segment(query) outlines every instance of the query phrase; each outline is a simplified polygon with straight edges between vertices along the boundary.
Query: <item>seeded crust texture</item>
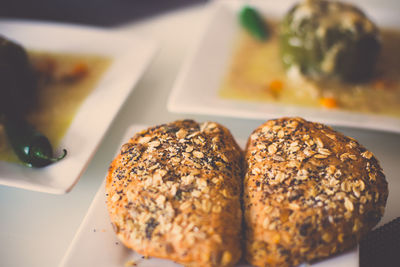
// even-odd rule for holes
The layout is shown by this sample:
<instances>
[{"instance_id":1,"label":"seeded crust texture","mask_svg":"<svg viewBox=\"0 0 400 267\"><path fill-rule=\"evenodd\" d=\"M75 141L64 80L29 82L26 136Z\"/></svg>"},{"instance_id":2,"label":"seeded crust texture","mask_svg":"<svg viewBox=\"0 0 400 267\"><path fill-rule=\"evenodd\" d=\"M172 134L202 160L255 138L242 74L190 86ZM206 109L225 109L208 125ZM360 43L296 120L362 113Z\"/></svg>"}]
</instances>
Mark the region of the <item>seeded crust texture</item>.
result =
<instances>
[{"instance_id":1,"label":"seeded crust texture","mask_svg":"<svg viewBox=\"0 0 400 267\"><path fill-rule=\"evenodd\" d=\"M244 182L244 205L246 236L246 259L255 266L296 266L304 262L312 262L352 248L364 234L374 227L383 215L389 188L375 156L355 140L345 136L324 125L306 121L300 118L282 118L269 121L257 128L250 136L246 147L245 160L247 165Z\"/></svg>"},{"instance_id":2,"label":"seeded crust texture","mask_svg":"<svg viewBox=\"0 0 400 267\"><path fill-rule=\"evenodd\" d=\"M122 146L120 153L111 164L106 181L107 207L116 233L124 244L143 255L169 259L190 266L233 266L241 256L241 225L242 217L240 205L242 165L243 159L241 150L228 130L219 124L211 122L200 124L190 120L183 120L150 128L137 134Z\"/></svg>"}]
</instances>

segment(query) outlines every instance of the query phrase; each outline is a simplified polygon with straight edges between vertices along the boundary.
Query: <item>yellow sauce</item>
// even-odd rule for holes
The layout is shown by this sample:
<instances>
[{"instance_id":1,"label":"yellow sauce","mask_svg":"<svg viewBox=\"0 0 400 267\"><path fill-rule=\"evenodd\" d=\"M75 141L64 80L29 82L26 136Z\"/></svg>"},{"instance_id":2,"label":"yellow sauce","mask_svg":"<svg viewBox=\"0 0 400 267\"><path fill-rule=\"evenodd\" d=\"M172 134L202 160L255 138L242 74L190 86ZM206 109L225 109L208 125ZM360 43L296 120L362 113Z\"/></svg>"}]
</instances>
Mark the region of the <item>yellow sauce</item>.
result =
<instances>
[{"instance_id":1,"label":"yellow sauce","mask_svg":"<svg viewBox=\"0 0 400 267\"><path fill-rule=\"evenodd\" d=\"M291 105L321 108L335 108L355 112L378 114L388 116L400 117L400 31L381 29L382 41L382 48L375 75L368 83L358 84L352 84L329 80L315 82L299 76L286 73L282 66L279 49L277 29L277 22L268 22L272 30L270 39L265 42L257 41L244 31L239 34L231 61L219 91L219 96L224 98L258 102L277 103L285 105ZM324 106L324 99L334 99L336 107L332 107L332 105ZM278 92L274 86L278 80L283 86Z\"/></svg>"},{"instance_id":2,"label":"yellow sauce","mask_svg":"<svg viewBox=\"0 0 400 267\"><path fill-rule=\"evenodd\" d=\"M109 66L112 61L108 58L93 55L61 54L30 51L29 55L34 65L42 63L50 59L56 66L56 70L54 76L60 76L71 71L77 64L84 64L87 68L87 72L83 77L70 81L52 81L39 86L37 103L31 113L28 114L27 119L32 125L49 139L53 147L57 147L64 136L79 108L86 98L96 86L101 77ZM0 123L0 160L15 162L19 161L9 145L2 125Z\"/></svg>"}]
</instances>

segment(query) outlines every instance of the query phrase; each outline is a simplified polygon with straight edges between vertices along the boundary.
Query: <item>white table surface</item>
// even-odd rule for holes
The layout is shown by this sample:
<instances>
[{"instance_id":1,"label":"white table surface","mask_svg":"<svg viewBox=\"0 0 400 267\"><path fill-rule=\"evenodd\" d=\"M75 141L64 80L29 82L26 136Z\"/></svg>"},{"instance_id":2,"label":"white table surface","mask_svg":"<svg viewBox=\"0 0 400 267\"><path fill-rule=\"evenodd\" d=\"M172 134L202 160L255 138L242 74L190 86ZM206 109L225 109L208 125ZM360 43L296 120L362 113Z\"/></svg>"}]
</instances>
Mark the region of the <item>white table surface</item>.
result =
<instances>
[{"instance_id":1,"label":"white table surface","mask_svg":"<svg viewBox=\"0 0 400 267\"><path fill-rule=\"evenodd\" d=\"M232 118L178 114L171 114L166 109L166 101L177 74L185 57L195 43L205 24L208 11L201 6L194 6L118 27L116 30L141 35L157 41L160 47L149 68L120 111L103 140L91 162L74 189L70 193L63 195L53 195L0 186L0 266L14 266L47 267L58 266L86 213L93 198L105 176L109 164L118 148L122 136L129 125L136 124L152 125L185 118L192 118L199 121L214 120L223 124L239 135L238 137L246 138L251 131L263 121L236 119ZM399 182L400 165L395 163L400 161L400 135L388 133L353 129L336 128L342 132L357 139L368 147L380 159L387 176L395 182ZM387 215L387 220L392 219L400 215L400 210ZM390 166L389 170L384 166Z\"/></svg>"}]
</instances>

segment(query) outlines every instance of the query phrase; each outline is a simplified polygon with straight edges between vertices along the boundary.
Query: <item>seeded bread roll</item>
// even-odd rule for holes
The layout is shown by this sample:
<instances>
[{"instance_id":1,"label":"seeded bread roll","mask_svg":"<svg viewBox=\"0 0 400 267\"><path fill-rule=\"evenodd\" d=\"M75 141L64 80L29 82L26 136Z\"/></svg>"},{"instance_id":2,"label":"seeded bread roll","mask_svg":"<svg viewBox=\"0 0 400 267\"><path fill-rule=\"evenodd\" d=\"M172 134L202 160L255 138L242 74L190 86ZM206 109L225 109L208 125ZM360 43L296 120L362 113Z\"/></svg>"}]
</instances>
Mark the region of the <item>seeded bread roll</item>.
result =
<instances>
[{"instance_id":1,"label":"seeded bread roll","mask_svg":"<svg viewBox=\"0 0 400 267\"><path fill-rule=\"evenodd\" d=\"M227 129L217 123L209 122L201 124L188 120L183 120L150 128L137 134L122 146L120 153L111 164L106 182L107 204L109 213L117 235L126 246L133 249L143 255L169 259L190 266L233 266L241 256L241 225L242 217L240 204L242 164L242 152Z\"/></svg>"},{"instance_id":2,"label":"seeded bread roll","mask_svg":"<svg viewBox=\"0 0 400 267\"><path fill-rule=\"evenodd\" d=\"M378 223L383 214L388 194L388 186L381 168L373 154L353 139L345 136L322 124L309 122L299 118L284 118L268 121L253 132L248 141L245 157L247 167L244 183L244 198L246 233L246 259L255 266L296 266L304 262L312 262L346 250L355 246L362 236Z\"/></svg>"}]
</instances>

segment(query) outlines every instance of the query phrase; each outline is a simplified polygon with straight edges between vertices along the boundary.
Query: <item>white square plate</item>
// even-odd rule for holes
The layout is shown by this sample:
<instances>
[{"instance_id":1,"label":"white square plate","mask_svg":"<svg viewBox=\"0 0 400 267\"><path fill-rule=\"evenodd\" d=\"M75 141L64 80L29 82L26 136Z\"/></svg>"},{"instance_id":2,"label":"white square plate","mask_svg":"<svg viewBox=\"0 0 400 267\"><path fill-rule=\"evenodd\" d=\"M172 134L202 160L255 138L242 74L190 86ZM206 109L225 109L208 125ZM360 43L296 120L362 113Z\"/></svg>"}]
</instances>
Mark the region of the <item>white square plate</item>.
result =
<instances>
[{"instance_id":1,"label":"white square plate","mask_svg":"<svg viewBox=\"0 0 400 267\"><path fill-rule=\"evenodd\" d=\"M262 120L284 116L300 116L307 119L332 125L382 130L400 133L400 120L392 117L354 113L337 110L325 110L321 109L279 105L279 103L271 103L249 102L237 100L223 99L218 96L218 91L225 73L228 68L229 59L233 53L234 45L240 26L237 20L237 13L244 4L249 4L255 7L268 17L277 18L282 17L297 0L262 1L228 0L222 0L211 3L208 7L210 12L208 23L193 52L187 59L171 92L168 102L168 111L182 113L206 114L244 118L258 119ZM368 0L352 0L361 7L380 26L399 28L400 20L398 13L400 6L398 1L386 1L384 5Z\"/></svg>"},{"instance_id":2,"label":"white square plate","mask_svg":"<svg viewBox=\"0 0 400 267\"><path fill-rule=\"evenodd\" d=\"M118 267L123 266L130 261L135 261L137 267L157 267L161 266L170 267L179 267L180 265L171 261L154 258L144 259L140 255L125 247L118 239L113 231L105 203L105 183L103 182L94 199L85 217L63 259L60 267L90 266L105 267ZM400 191L400 182L396 175L400 170L397 163L398 156L396 148L391 149L393 140L397 137L387 137L385 142L377 144L375 140L377 137L376 133L361 133L356 137L367 146L371 148L375 155L383 161L383 165L389 184L389 189L390 193L387 204L385 215L382 219L380 225L391 220L399 215L400 194L395 194ZM312 265L312 267L359 267L358 250L355 249L351 251L320 262ZM145 128L145 126L133 125L128 129L121 142L121 145L125 142L137 132ZM245 138L235 138L243 148L246 142ZM241 263L236 267L251 267L245 263ZM233 132L234 137L242 134ZM382 134L379 138L388 135Z\"/></svg>"},{"instance_id":3,"label":"white square plate","mask_svg":"<svg viewBox=\"0 0 400 267\"><path fill-rule=\"evenodd\" d=\"M93 155L98 145L119 109L147 67L156 48L155 43L137 36L127 36L107 30L83 26L26 21L0 21L0 33L30 49L52 52L77 53L95 54L111 58L111 64L101 78L96 87L81 105L59 146L68 150L68 154L66 158L59 162L44 168L34 169L15 164L0 161L0 184L32 190L50 193L61 194L70 191L76 183Z\"/></svg>"}]
</instances>

